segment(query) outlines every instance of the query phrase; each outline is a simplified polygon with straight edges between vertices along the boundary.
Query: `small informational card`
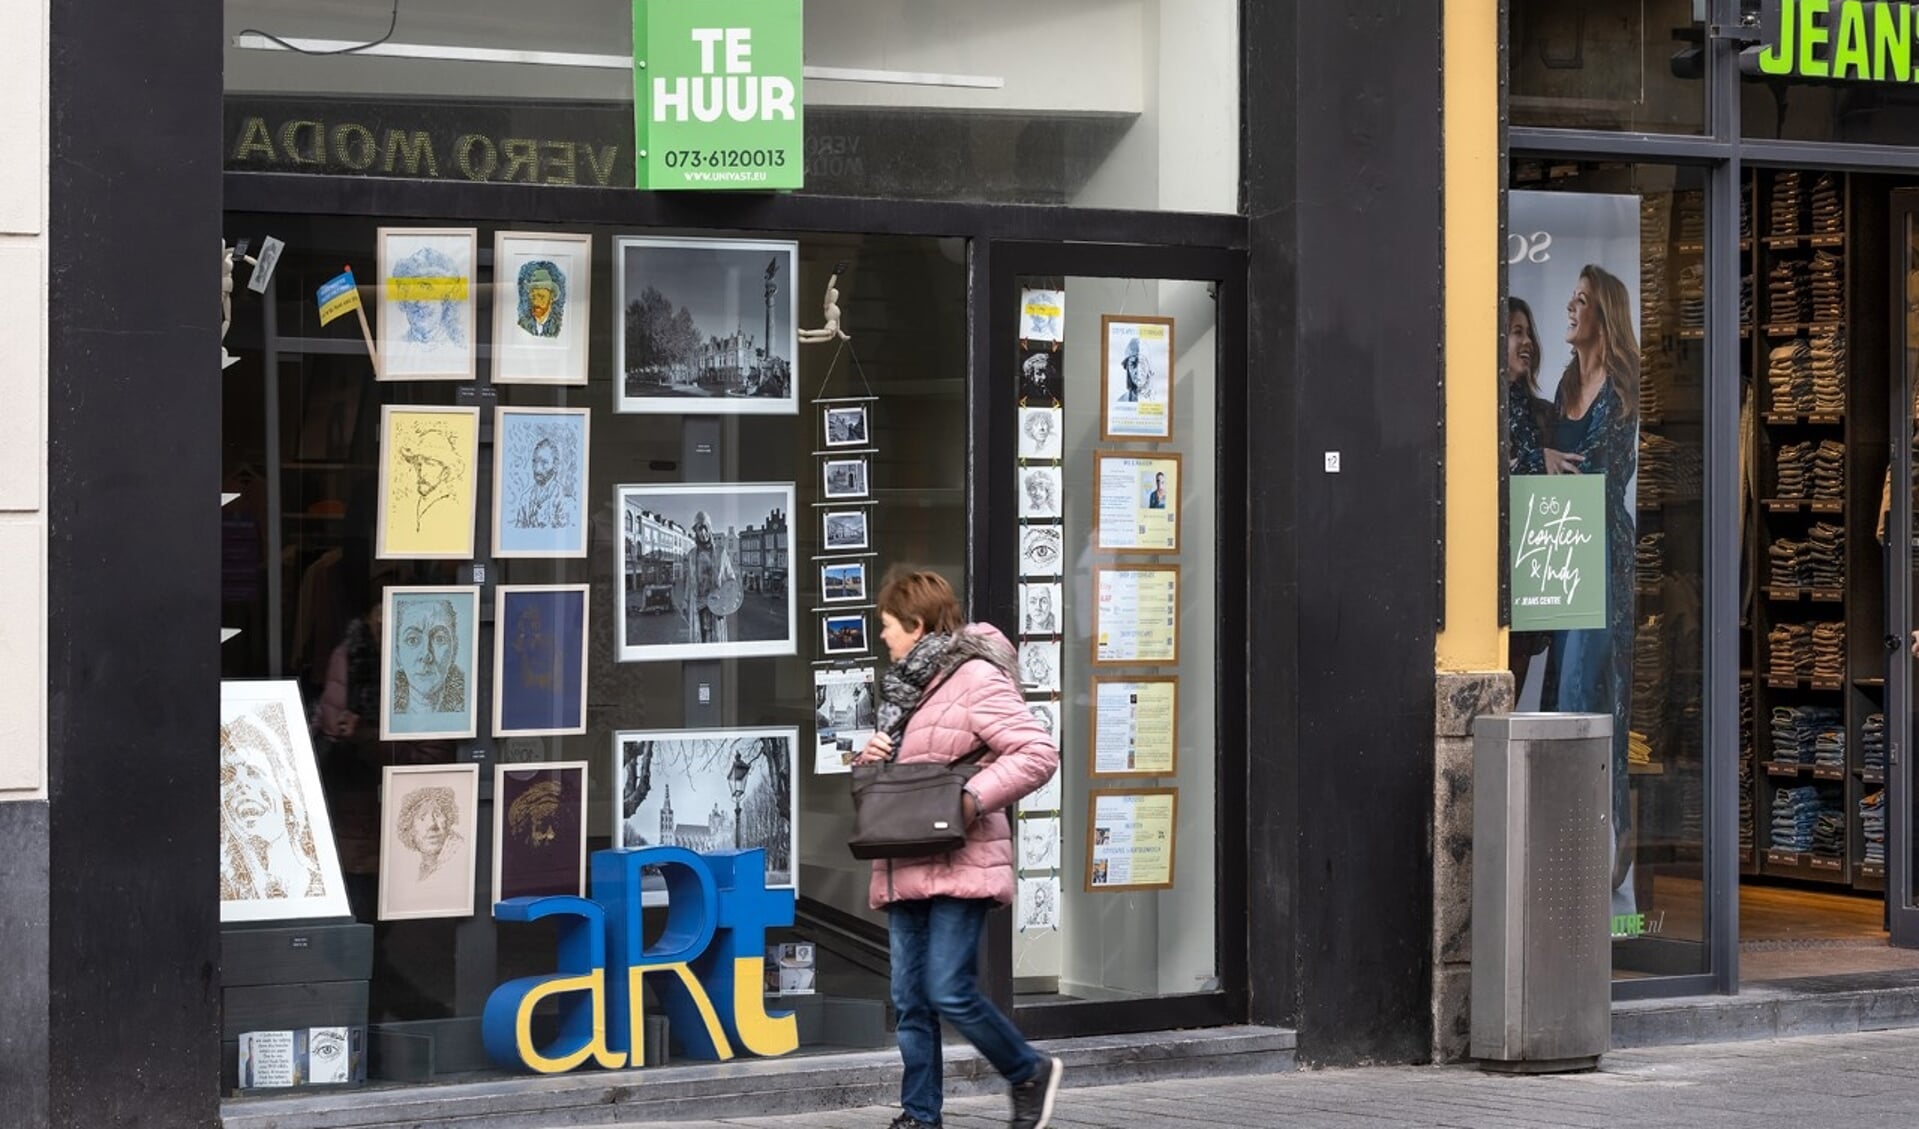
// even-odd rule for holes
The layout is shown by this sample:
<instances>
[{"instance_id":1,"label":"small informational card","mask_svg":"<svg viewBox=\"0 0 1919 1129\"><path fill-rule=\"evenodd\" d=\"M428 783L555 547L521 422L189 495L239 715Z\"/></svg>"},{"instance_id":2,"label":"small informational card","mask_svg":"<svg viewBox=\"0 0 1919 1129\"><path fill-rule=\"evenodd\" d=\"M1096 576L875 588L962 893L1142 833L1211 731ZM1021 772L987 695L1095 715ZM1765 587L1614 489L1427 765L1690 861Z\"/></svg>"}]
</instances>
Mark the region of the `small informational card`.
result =
<instances>
[{"instance_id":1,"label":"small informational card","mask_svg":"<svg viewBox=\"0 0 1919 1129\"><path fill-rule=\"evenodd\" d=\"M1105 665L1172 664L1177 662L1179 567L1175 565L1098 566L1095 570L1094 664Z\"/></svg>"},{"instance_id":2,"label":"small informational card","mask_svg":"<svg viewBox=\"0 0 1919 1129\"><path fill-rule=\"evenodd\" d=\"M1095 529L1095 548L1100 551L1173 553L1179 551L1181 462L1177 454L1143 455L1101 451L1095 455L1098 508Z\"/></svg>"},{"instance_id":3,"label":"small informational card","mask_svg":"<svg viewBox=\"0 0 1919 1129\"><path fill-rule=\"evenodd\" d=\"M1173 886L1177 798L1175 787L1121 791L1095 791L1089 798L1086 892L1167 889Z\"/></svg>"},{"instance_id":4,"label":"small informational card","mask_svg":"<svg viewBox=\"0 0 1919 1129\"><path fill-rule=\"evenodd\" d=\"M298 1083L295 1055L295 1032L291 1030L244 1032L239 1035L237 1074L239 1088L244 1089L292 1087Z\"/></svg>"},{"instance_id":5,"label":"small informational card","mask_svg":"<svg viewBox=\"0 0 1919 1129\"><path fill-rule=\"evenodd\" d=\"M768 993L784 995L808 995L816 993L816 947L811 941L768 945L765 966L765 989Z\"/></svg>"},{"instance_id":6,"label":"small informational card","mask_svg":"<svg viewBox=\"0 0 1919 1129\"><path fill-rule=\"evenodd\" d=\"M1177 774L1177 709L1178 679L1172 676L1094 679L1092 777L1171 776Z\"/></svg>"},{"instance_id":7,"label":"small informational card","mask_svg":"<svg viewBox=\"0 0 1919 1129\"><path fill-rule=\"evenodd\" d=\"M851 772L852 761L870 740L877 728L876 670L872 667L822 668L814 671L816 714L816 755L814 769L816 775L846 774Z\"/></svg>"},{"instance_id":8,"label":"small informational card","mask_svg":"<svg viewBox=\"0 0 1919 1129\"><path fill-rule=\"evenodd\" d=\"M354 1076L352 1056L349 1040L349 1029L345 1027L314 1027L305 1031L304 1082L311 1084L344 1084L352 1081Z\"/></svg>"}]
</instances>

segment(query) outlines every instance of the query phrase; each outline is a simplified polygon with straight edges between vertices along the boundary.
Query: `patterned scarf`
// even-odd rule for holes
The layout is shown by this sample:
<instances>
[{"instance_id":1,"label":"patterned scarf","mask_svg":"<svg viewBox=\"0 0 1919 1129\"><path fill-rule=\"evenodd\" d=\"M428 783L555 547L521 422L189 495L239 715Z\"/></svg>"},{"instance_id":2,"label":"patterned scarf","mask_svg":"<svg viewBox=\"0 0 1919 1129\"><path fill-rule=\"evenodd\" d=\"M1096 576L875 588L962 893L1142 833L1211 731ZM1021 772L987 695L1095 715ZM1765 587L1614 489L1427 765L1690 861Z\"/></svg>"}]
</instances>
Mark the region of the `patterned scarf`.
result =
<instances>
[{"instance_id":1,"label":"patterned scarf","mask_svg":"<svg viewBox=\"0 0 1919 1129\"><path fill-rule=\"evenodd\" d=\"M881 703L878 710L878 727L891 738L896 751L901 747L906 726L928 688L965 662L977 659L988 662L1009 676L1013 675L1012 660L990 636L962 630L954 633L927 634L917 643L903 660L892 665L881 680Z\"/></svg>"}]
</instances>

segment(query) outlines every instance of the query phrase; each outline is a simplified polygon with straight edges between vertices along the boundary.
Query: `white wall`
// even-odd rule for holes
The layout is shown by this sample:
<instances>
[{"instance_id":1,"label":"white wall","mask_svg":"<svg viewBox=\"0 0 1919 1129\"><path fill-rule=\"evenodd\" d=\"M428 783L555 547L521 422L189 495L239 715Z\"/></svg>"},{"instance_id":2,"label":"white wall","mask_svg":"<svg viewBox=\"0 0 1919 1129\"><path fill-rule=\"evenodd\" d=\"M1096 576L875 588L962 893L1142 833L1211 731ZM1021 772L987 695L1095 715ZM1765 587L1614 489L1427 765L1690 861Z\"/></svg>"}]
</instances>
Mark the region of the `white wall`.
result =
<instances>
[{"instance_id":1,"label":"white wall","mask_svg":"<svg viewBox=\"0 0 1919 1129\"><path fill-rule=\"evenodd\" d=\"M0 104L9 108L0 117L0 308L8 314L0 327L0 673L0 801L44 797L46 776L45 573L46 356L47 0L0 0L0 25L10 33L0 39Z\"/></svg>"}]
</instances>

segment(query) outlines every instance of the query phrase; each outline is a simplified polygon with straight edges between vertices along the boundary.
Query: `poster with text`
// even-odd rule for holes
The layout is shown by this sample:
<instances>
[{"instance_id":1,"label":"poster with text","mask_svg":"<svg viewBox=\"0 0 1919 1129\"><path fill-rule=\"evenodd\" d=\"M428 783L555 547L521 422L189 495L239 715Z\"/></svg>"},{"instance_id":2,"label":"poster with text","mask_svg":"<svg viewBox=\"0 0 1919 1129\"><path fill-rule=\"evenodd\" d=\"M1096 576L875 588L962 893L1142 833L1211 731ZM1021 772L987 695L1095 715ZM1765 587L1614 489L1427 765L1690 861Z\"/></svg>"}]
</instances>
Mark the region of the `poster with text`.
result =
<instances>
[{"instance_id":1,"label":"poster with text","mask_svg":"<svg viewBox=\"0 0 1919 1129\"><path fill-rule=\"evenodd\" d=\"M1097 551L1126 553L1137 552L1174 553L1179 550L1179 523L1180 455L1140 455L1118 452L1097 452L1095 458L1098 507L1095 524L1095 547Z\"/></svg>"},{"instance_id":2,"label":"poster with text","mask_svg":"<svg viewBox=\"0 0 1919 1129\"><path fill-rule=\"evenodd\" d=\"M1093 719L1092 776L1097 777L1134 776L1171 776L1177 774L1177 677L1171 676L1093 679Z\"/></svg>"},{"instance_id":3,"label":"poster with text","mask_svg":"<svg viewBox=\"0 0 1919 1129\"><path fill-rule=\"evenodd\" d=\"M1511 627L1516 632L1604 629L1607 621L1606 562L1605 475L1513 475L1510 479L1511 550L1510 567Z\"/></svg>"},{"instance_id":4,"label":"poster with text","mask_svg":"<svg viewBox=\"0 0 1919 1129\"><path fill-rule=\"evenodd\" d=\"M1172 888L1174 877L1177 790L1171 788L1095 792L1089 795L1086 892Z\"/></svg>"},{"instance_id":5,"label":"poster with text","mask_svg":"<svg viewBox=\"0 0 1919 1129\"><path fill-rule=\"evenodd\" d=\"M1172 565L1099 566L1094 569L1095 592L1094 665L1172 664L1177 662L1179 567Z\"/></svg>"}]
</instances>

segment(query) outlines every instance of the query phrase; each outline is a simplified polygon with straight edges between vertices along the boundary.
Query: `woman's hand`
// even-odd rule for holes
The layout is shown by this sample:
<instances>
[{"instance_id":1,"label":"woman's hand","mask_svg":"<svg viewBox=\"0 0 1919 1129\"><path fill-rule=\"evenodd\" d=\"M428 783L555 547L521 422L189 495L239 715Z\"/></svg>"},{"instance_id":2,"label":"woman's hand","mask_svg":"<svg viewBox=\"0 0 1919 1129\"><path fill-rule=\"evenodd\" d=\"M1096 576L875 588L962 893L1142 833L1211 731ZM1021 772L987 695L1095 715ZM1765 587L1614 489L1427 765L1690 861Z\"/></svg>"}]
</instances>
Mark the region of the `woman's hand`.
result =
<instances>
[{"instance_id":1,"label":"woman's hand","mask_svg":"<svg viewBox=\"0 0 1919 1129\"><path fill-rule=\"evenodd\" d=\"M962 812L964 825L969 827L978 821L980 814L977 800L970 791L962 791Z\"/></svg>"},{"instance_id":2,"label":"woman's hand","mask_svg":"<svg viewBox=\"0 0 1919 1129\"><path fill-rule=\"evenodd\" d=\"M854 764L866 764L888 759L892 755L893 745L890 736L883 732L876 732L869 740L863 750L855 759Z\"/></svg>"},{"instance_id":3,"label":"woman's hand","mask_svg":"<svg viewBox=\"0 0 1919 1129\"><path fill-rule=\"evenodd\" d=\"M1580 467L1586 461L1584 456L1562 452L1548 448L1542 448L1542 452L1545 469L1548 474L1574 474L1581 473Z\"/></svg>"}]
</instances>

